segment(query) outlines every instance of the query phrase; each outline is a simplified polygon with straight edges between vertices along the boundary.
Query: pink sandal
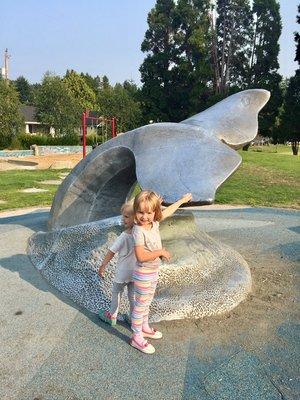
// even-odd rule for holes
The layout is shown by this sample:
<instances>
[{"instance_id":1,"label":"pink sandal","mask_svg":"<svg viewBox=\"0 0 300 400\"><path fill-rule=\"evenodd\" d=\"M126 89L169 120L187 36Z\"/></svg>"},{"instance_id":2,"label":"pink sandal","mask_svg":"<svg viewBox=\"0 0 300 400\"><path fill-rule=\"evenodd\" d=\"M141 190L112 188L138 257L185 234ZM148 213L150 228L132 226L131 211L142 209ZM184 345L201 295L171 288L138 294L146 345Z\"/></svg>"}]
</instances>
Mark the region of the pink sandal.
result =
<instances>
[{"instance_id":1,"label":"pink sandal","mask_svg":"<svg viewBox=\"0 0 300 400\"><path fill-rule=\"evenodd\" d=\"M130 343L131 346L137 349L146 354L152 354L155 352L155 348L151 344L146 341L141 345L134 340L134 338L131 338L129 343Z\"/></svg>"},{"instance_id":2,"label":"pink sandal","mask_svg":"<svg viewBox=\"0 0 300 400\"><path fill-rule=\"evenodd\" d=\"M150 333L142 331L142 334L144 338L159 339L161 339L163 336L161 332L156 330L155 328L151 328L152 332Z\"/></svg>"}]
</instances>

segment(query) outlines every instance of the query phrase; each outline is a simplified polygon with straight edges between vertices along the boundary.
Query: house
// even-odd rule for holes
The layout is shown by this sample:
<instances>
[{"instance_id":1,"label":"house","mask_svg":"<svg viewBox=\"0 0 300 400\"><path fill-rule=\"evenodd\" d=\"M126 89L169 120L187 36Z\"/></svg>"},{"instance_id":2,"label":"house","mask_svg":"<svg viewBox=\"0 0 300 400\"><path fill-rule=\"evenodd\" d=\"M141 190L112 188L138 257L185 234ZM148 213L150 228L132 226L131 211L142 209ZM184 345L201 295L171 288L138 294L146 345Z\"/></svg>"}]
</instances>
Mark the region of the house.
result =
<instances>
[{"instance_id":1,"label":"house","mask_svg":"<svg viewBox=\"0 0 300 400\"><path fill-rule=\"evenodd\" d=\"M25 132L29 134L50 134L52 137L55 133L55 131L53 127L49 127L48 125L43 124L36 119L36 107L28 105L21 105L20 109L21 113L24 117L25 123Z\"/></svg>"}]
</instances>

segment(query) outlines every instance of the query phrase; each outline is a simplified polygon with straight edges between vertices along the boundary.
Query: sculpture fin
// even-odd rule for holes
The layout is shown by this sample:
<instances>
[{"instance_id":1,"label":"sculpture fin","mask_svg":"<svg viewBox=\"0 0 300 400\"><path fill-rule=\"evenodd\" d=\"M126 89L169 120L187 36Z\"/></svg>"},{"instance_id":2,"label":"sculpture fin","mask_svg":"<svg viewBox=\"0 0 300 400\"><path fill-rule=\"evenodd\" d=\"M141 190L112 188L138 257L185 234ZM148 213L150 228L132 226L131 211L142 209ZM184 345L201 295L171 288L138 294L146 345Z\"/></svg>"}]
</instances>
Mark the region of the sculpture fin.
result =
<instances>
[{"instance_id":1,"label":"sculpture fin","mask_svg":"<svg viewBox=\"0 0 300 400\"><path fill-rule=\"evenodd\" d=\"M217 138L223 141L232 147L239 148L248 143L257 135L258 125L258 113L268 101L270 97L270 92L262 89L250 89L232 95L214 105L206 110L187 119L181 122L184 124L192 125L201 129L207 136Z\"/></svg>"},{"instance_id":2,"label":"sculpture fin","mask_svg":"<svg viewBox=\"0 0 300 400\"><path fill-rule=\"evenodd\" d=\"M172 203L178 200L184 193L192 192L194 204L210 204L214 201L216 189L237 169L241 162L241 158L239 154L216 138L209 138L196 127L178 123L161 123L144 126L135 137L136 177L142 189L151 189L157 191L163 198L165 203Z\"/></svg>"}]
</instances>

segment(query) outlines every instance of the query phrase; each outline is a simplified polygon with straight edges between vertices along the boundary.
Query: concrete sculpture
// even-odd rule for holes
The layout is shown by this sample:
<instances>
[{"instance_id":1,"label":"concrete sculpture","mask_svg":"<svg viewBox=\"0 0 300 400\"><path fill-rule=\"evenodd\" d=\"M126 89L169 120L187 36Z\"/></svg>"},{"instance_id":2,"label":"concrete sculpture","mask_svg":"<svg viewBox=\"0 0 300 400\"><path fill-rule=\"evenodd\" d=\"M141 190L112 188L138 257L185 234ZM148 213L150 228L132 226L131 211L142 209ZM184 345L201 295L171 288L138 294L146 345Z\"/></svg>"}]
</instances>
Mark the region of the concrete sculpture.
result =
<instances>
[{"instance_id":1,"label":"concrete sculpture","mask_svg":"<svg viewBox=\"0 0 300 400\"><path fill-rule=\"evenodd\" d=\"M35 234L29 241L28 253L33 263L49 282L79 304L94 312L108 305L115 265L112 261L106 280L100 280L96 272L97 267L109 245L120 231L120 207L137 181L141 187L156 190L164 199L164 203L171 203L185 192L193 192L193 204L209 204L213 202L216 190L240 164L241 158L233 148L237 148L252 140L256 136L258 112L269 99L269 91L256 89L241 92L231 96L207 110L180 123L163 123L144 126L119 136L98 147L76 166L59 187L52 206L49 224L52 230ZM187 318L198 318L230 310L243 300L251 289L251 275L246 262L233 250L215 241L197 228L192 213L181 212L162 223L162 238L164 246L170 250L173 257L171 263L162 265L156 297L152 304L150 315L152 321ZM127 303L123 303L124 311Z\"/></svg>"},{"instance_id":2,"label":"concrete sculpture","mask_svg":"<svg viewBox=\"0 0 300 400\"><path fill-rule=\"evenodd\" d=\"M79 224L118 215L120 208L136 181L144 188L150 188L160 193L166 203L172 203L184 193L189 192L193 194L193 204L213 204L216 190L237 168L241 162L241 156L230 147L238 148L251 141L257 135L258 113L268 100L270 95L266 90L256 89L240 92L229 97L206 110L180 123L161 123L144 126L121 135L98 147L75 167L57 191L52 207L49 225L53 229Z\"/></svg>"},{"instance_id":3,"label":"concrete sculpture","mask_svg":"<svg viewBox=\"0 0 300 400\"><path fill-rule=\"evenodd\" d=\"M172 254L172 263L163 263L160 269L159 281L155 297L151 307L150 320L155 321L189 318L194 319L222 313L231 310L244 299L251 289L251 275L247 264L240 255L229 247L215 241L197 227L192 214L181 213L163 222L161 228L162 239L164 244ZM97 269L107 250L107 246L113 242L121 231L121 221L119 217L113 217L107 219L34 235L29 242L28 252L33 263L50 283L78 304L95 313L101 308L109 308L113 280L116 264L115 259L110 263L104 281L98 278ZM123 296L120 311L125 313L128 309L127 296Z\"/></svg>"}]
</instances>

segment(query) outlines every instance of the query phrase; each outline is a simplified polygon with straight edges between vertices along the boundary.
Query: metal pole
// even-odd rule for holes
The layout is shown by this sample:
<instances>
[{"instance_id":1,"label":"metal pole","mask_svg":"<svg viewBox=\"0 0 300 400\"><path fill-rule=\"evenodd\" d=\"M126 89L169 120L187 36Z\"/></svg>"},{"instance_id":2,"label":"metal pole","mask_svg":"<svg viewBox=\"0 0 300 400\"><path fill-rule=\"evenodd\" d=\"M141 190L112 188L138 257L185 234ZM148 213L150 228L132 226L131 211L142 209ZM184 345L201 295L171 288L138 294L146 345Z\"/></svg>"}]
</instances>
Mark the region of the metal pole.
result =
<instances>
[{"instance_id":1,"label":"metal pole","mask_svg":"<svg viewBox=\"0 0 300 400\"><path fill-rule=\"evenodd\" d=\"M114 116L111 121L112 131L112 138L115 138L116 136L116 119Z\"/></svg>"},{"instance_id":2,"label":"metal pole","mask_svg":"<svg viewBox=\"0 0 300 400\"><path fill-rule=\"evenodd\" d=\"M87 157L86 156L86 136L87 132L86 119L86 110L82 115L82 125L83 143L82 141L83 149L83 158Z\"/></svg>"}]
</instances>

